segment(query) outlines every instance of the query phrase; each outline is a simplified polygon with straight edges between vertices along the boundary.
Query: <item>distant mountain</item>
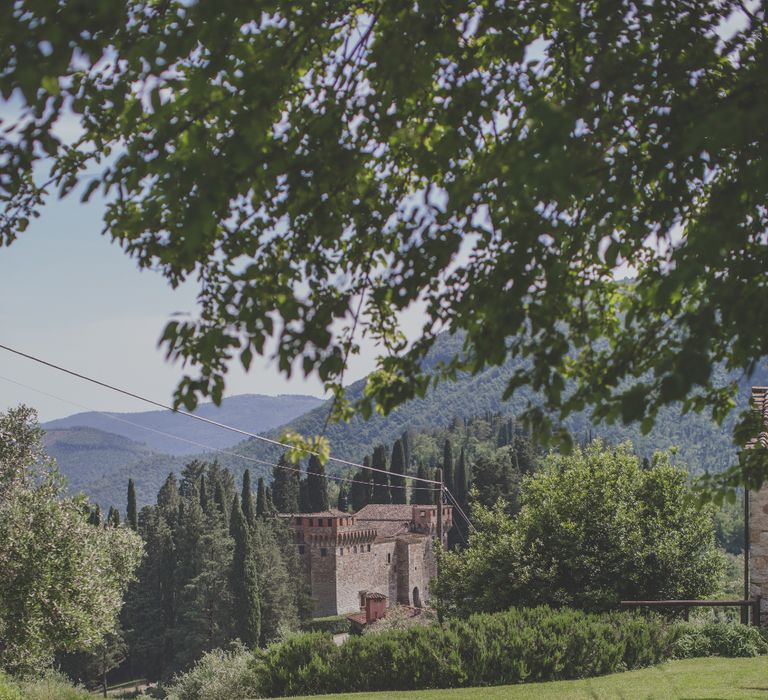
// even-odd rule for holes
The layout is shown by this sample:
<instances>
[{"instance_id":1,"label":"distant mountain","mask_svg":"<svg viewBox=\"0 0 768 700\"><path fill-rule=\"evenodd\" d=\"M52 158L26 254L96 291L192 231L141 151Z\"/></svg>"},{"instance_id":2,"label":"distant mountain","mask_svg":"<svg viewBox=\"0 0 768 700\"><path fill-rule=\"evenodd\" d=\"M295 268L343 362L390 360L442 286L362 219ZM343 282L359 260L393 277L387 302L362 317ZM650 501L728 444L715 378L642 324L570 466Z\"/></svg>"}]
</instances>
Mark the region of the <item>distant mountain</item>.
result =
<instances>
[{"instance_id":1,"label":"distant mountain","mask_svg":"<svg viewBox=\"0 0 768 700\"><path fill-rule=\"evenodd\" d=\"M368 422L356 416L350 423L329 425L324 434L331 442L331 452L334 456L359 461L379 443L391 443L407 429L418 431L446 427L454 417L465 418L482 415L486 411L518 415L531 403L540 402L535 392L526 387L519 389L508 402L501 399L508 380L524 363L514 358L499 366L490 368L473 376L461 375L453 382L442 382L422 399L415 399L397 408L387 416L374 415ZM611 445L631 439L638 455L651 457L654 451L677 447L680 461L686 464L692 474L721 471L732 463L737 453L732 441L732 429L737 413L748 406L751 385L768 385L768 368L762 362L752 378L741 381L736 411L719 427L706 413L681 415L679 408L674 406L665 407L660 413L655 428L647 435L641 435L638 425L591 425L587 411L570 416L563 422L577 441L586 440L591 436L600 436ZM329 407L321 406L291 421L286 426L267 434L274 438L287 427L306 435L319 434L323 429ZM448 359L462 349L462 336L443 334L438 340L426 361L427 367ZM279 450L260 441L248 439L232 450L249 457L275 460L279 455ZM238 473L248 467L244 460L225 456L219 460ZM348 387L348 395L353 398L360 396L366 381L361 380ZM338 464L330 463L327 468L331 473L345 471ZM725 383L726 377L724 370L718 368L718 381Z\"/></svg>"},{"instance_id":2,"label":"distant mountain","mask_svg":"<svg viewBox=\"0 0 768 700\"><path fill-rule=\"evenodd\" d=\"M508 401L500 400L508 379L521 365L519 360L508 360L505 364L488 369L474 376L461 375L453 382L441 383L422 399L415 399L399 407L386 416L376 415L367 422L356 416L350 423L330 424L325 431L334 456L359 461L378 443L391 443L407 429L418 432L447 427L455 417L464 418L481 415L488 411L517 416L530 402L537 403L537 395L528 388L521 389ZM643 437L637 426L607 425L591 426L586 413L569 417L565 424L577 440L586 440L590 435L603 437L611 445L630 439L641 456L650 456L657 450L677 446L679 458L694 475L705 471L720 471L731 464L736 451L731 442L731 431L735 415L719 427L705 414L689 414L682 416L676 407L668 407L661 411L655 429ZM110 453L106 470L94 471L91 466L89 479L72 478L77 466L71 462L66 471L74 483L81 483L86 493L103 505L114 504L124 508L126 482L129 477L135 478L140 503L150 502L170 470L178 471L194 456L139 454L120 465L115 453ZM307 436L322 433L330 405L315 399L311 410L287 420L279 427L257 432L276 439L287 426ZM271 476L271 468L231 455L211 453L196 455L202 459L215 459L232 469L238 479L247 467L256 479L259 475ZM249 458L276 462L281 449L250 438L226 449ZM428 368L461 350L462 338L445 334L441 336L427 359ZM762 365L752 378L742 382L737 404L739 410L748 405L750 384L768 385L768 370ZM184 419L192 424L193 439L218 447L211 438L202 438L195 422ZM361 380L348 387L348 394L354 398L362 392L366 380ZM347 469L331 462L326 468L329 473L341 473ZM212 426L218 437L233 435ZM82 455L91 455L84 446ZM56 448L52 456L60 457ZM252 425L248 429L257 431Z\"/></svg>"},{"instance_id":3,"label":"distant mountain","mask_svg":"<svg viewBox=\"0 0 768 700\"><path fill-rule=\"evenodd\" d=\"M187 455L201 452L201 447L182 440L188 440L221 449L234 445L243 439L238 434L167 411L160 410L134 413L107 413L85 412L45 423L41 426L47 431L86 427L121 436L138 443L143 443L153 451L173 455ZM211 403L206 403L199 406L195 414L250 432L262 432L286 423L322 404L323 400L315 397L303 395L281 395L273 397L263 395L245 394L225 398L218 407ZM167 433L182 439L175 439L159 433Z\"/></svg>"},{"instance_id":4,"label":"distant mountain","mask_svg":"<svg viewBox=\"0 0 768 700\"><path fill-rule=\"evenodd\" d=\"M48 454L56 459L62 475L66 477L70 492L74 494L82 491L105 507L115 504L124 508L125 493L127 486L127 477L121 487L115 475L127 472L147 475L147 472L162 474L164 478L170 470L179 470L185 461L180 458L156 453L144 444L136 442L122 436L87 427L76 427L64 429L48 429L42 438ZM151 490L155 485L154 481L145 478L147 485L146 500L154 495ZM122 487L122 496L117 495ZM109 483L109 489L104 488Z\"/></svg>"}]
</instances>

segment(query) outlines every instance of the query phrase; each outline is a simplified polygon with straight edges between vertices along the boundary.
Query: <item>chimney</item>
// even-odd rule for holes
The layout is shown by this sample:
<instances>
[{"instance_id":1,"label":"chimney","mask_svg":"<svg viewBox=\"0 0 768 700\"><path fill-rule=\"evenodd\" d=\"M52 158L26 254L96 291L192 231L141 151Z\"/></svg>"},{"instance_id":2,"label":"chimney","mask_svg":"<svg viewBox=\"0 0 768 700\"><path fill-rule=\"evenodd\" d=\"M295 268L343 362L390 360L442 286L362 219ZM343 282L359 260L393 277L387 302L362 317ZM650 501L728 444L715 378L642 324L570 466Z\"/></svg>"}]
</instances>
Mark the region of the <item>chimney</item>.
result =
<instances>
[{"instance_id":1,"label":"chimney","mask_svg":"<svg viewBox=\"0 0 768 700\"><path fill-rule=\"evenodd\" d=\"M370 624L386 616L386 608L387 598L384 594L372 592L366 594L365 602L366 624Z\"/></svg>"}]
</instances>

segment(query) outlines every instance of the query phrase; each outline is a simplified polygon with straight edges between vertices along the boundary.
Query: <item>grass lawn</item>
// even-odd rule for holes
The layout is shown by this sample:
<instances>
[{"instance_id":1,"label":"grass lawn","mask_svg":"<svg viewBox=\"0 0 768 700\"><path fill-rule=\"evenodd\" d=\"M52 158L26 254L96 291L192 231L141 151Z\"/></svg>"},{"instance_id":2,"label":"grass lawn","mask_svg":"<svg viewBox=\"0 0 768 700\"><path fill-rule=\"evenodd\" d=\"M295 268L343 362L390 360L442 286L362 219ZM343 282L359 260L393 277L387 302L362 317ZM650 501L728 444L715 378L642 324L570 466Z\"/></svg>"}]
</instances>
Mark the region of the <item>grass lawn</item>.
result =
<instances>
[{"instance_id":1,"label":"grass lawn","mask_svg":"<svg viewBox=\"0 0 768 700\"><path fill-rule=\"evenodd\" d=\"M563 700L734 700L757 699L768 700L768 657L733 659L713 657L669 662L651 668L589 679L490 687L444 690L367 693L340 695L313 696L314 700L321 698L347 698L351 700L422 700L540 700L544 699Z\"/></svg>"}]
</instances>

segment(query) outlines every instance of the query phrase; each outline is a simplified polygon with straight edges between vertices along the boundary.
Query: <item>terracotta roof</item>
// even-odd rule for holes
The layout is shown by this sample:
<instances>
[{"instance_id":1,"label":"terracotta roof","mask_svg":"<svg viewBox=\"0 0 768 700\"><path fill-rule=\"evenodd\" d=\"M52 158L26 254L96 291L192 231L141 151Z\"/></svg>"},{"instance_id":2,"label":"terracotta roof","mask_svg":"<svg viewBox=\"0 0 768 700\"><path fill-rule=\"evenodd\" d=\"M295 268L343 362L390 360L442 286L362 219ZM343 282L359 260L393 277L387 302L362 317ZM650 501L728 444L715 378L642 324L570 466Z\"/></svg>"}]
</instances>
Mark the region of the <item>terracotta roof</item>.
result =
<instances>
[{"instance_id":1,"label":"terracotta roof","mask_svg":"<svg viewBox=\"0 0 768 700\"><path fill-rule=\"evenodd\" d=\"M367 619L365 610L360 612L346 615L347 619L363 627L367 626ZM398 606L399 608L407 613L407 618L413 618L422 616L424 612L424 608L418 608L410 606ZM386 618L378 618L382 620ZM388 613L391 608L388 608Z\"/></svg>"},{"instance_id":2,"label":"terracotta roof","mask_svg":"<svg viewBox=\"0 0 768 700\"><path fill-rule=\"evenodd\" d=\"M347 619L360 625L365 626L367 621L366 612L362 610L362 612L346 615Z\"/></svg>"},{"instance_id":3,"label":"terracotta roof","mask_svg":"<svg viewBox=\"0 0 768 700\"><path fill-rule=\"evenodd\" d=\"M350 513L343 512L333 508L326 511L316 512L283 513L279 514L282 517L351 517Z\"/></svg>"},{"instance_id":4,"label":"terracotta roof","mask_svg":"<svg viewBox=\"0 0 768 700\"><path fill-rule=\"evenodd\" d=\"M748 447L759 447L768 448L768 387L752 387L752 404L753 410L761 414L762 418L762 428L758 436L749 442Z\"/></svg>"},{"instance_id":5,"label":"terracotta roof","mask_svg":"<svg viewBox=\"0 0 768 700\"><path fill-rule=\"evenodd\" d=\"M364 507L354 515L359 520L411 521L413 516L413 506L402 504L369 504Z\"/></svg>"},{"instance_id":6,"label":"terracotta roof","mask_svg":"<svg viewBox=\"0 0 768 700\"><path fill-rule=\"evenodd\" d=\"M385 594L377 592L368 592L365 596L366 599L379 600L383 600L388 598Z\"/></svg>"}]
</instances>

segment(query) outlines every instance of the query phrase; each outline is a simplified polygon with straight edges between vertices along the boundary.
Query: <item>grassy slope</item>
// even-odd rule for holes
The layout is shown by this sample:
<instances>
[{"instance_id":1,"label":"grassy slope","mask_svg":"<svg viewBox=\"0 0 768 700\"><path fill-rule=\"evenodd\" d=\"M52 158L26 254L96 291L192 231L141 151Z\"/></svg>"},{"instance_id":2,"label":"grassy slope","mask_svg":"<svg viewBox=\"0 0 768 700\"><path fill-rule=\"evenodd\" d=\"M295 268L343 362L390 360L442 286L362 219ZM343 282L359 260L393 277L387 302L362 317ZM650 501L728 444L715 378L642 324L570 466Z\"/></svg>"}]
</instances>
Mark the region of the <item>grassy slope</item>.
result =
<instances>
[{"instance_id":1,"label":"grassy slope","mask_svg":"<svg viewBox=\"0 0 768 700\"><path fill-rule=\"evenodd\" d=\"M313 700L324 698L344 698L350 700L387 700L400 698L406 700L615 700L739 700L768 698L768 658L730 659L713 657L670 662L651 668L584 680L526 684L522 685L427 691L368 693L327 696L314 696Z\"/></svg>"}]
</instances>

